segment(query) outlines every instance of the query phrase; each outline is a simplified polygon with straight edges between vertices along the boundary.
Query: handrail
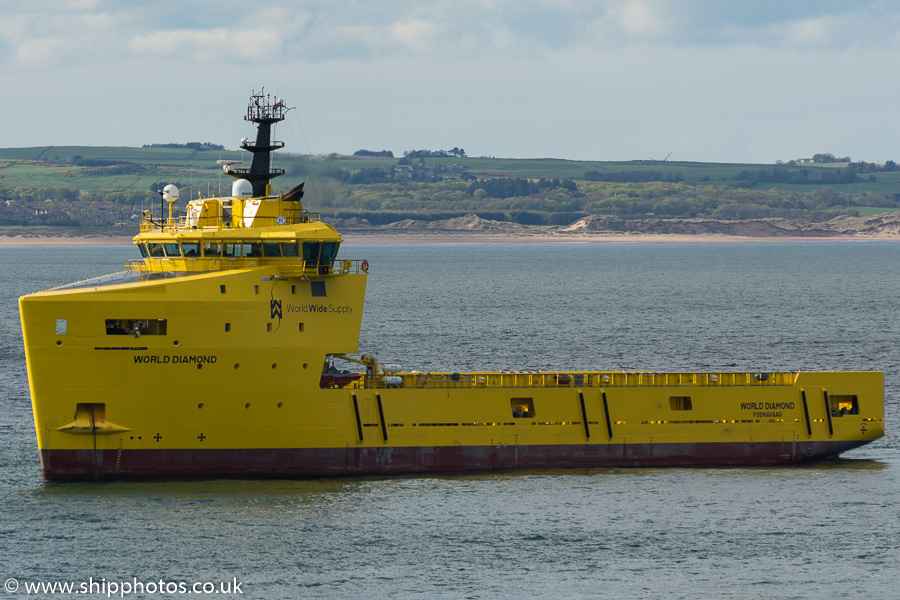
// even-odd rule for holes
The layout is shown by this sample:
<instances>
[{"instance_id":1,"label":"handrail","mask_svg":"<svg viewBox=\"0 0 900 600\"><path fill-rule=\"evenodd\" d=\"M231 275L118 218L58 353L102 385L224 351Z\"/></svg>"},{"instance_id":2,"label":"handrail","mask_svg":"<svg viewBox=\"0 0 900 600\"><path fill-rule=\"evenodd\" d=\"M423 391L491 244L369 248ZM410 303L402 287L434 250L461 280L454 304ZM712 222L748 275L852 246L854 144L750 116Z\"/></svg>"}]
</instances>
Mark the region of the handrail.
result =
<instances>
[{"instance_id":1,"label":"handrail","mask_svg":"<svg viewBox=\"0 0 900 600\"><path fill-rule=\"evenodd\" d=\"M255 229L257 226L247 227L242 226L243 217L239 216L235 218L231 217L226 222L223 214L220 219L218 215L206 217L208 224L193 226L189 225L186 214L170 219L166 219L161 222L155 221L150 217L144 217L140 224L140 233L182 233L186 231L204 231L228 229ZM253 221L259 221L263 227L281 225L294 225L310 223L322 223L322 214L317 212L311 212L306 209L284 208L284 215L253 215ZM284 222L279 222L280 217L284 217Z\"/></svg>"},{"instance_id":2,"label":"handrail","mask_svg":"<svg viewBox=\"0 0 900 600\"><path fill-rule=\"evenodd\" d=\"M457 373L426 373L416 372L380 374L367 378L365 387L380 388L398 387L409 388L469 388L554 387L585 388L633 387L681 387L706 386L713 387L744 386L765 387L794 385L799 374L795 372L775 372L763 374L748 372L675 372L661 373L651 372L567 371L549 372L479 372Z\"/></svg>"}]
</instances>

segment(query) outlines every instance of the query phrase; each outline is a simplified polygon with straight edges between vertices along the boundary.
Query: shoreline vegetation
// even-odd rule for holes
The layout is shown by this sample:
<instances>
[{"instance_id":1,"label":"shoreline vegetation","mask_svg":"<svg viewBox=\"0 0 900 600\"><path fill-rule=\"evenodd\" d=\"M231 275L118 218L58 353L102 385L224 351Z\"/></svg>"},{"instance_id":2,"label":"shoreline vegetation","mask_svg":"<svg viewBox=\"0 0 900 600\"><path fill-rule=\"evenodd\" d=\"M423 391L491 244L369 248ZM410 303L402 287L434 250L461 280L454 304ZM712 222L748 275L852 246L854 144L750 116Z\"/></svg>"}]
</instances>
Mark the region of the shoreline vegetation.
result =
<instances>
[{"instance_id":1,"label":"shoreline vegetation","mask_svg":"<svg viewBox=\"0 0 900 600\"><path fill-rule=\"evenodd\" d=\"M351 219L334 219L329 221L342 235L346 244L491 243L602 242L742 242L835 240L858 241L871 240L900 241L900 213L887 213L868 217L838 217L823 223L805 224L781 220L756 219L735 221L700 219L623 219L602 215L585 217L567 226L543 227L483 219L473 214L451 219L432 221L406 220L380 226L358 223ZM0 226L0 246L83 246L130 245L134 233L126 227Z\"/></svg>"},{"instance_id":2,"label":"shoreline vegetation","mask_svg":"<svg viewBox=\"0 0 900 600\"><path fill-rule=\"evenodd\" d=\"M335 227L349 243L403 243L593 241L710 241L847 239L900 239L900 166L889 160L882 163L852 162L850 158L824 154L772 165L676 162L667 159L599 162L556 159L513 159L467 156L462 148L447 151L415 150L398 157L387 151L317 156L278 154L277 166L285 172L275 183L275 192L305 183L304 207ZM215 162L246 157L217 145L199 142L187 144L156 144L142 148L72 147L0 148L0 245L66 244L71 245L129 244L145 212L164 211L158 190L174 183L182 194L174 216L182 216L186 200L228 194L232 183Z\"/></svg>"}]
</instances>

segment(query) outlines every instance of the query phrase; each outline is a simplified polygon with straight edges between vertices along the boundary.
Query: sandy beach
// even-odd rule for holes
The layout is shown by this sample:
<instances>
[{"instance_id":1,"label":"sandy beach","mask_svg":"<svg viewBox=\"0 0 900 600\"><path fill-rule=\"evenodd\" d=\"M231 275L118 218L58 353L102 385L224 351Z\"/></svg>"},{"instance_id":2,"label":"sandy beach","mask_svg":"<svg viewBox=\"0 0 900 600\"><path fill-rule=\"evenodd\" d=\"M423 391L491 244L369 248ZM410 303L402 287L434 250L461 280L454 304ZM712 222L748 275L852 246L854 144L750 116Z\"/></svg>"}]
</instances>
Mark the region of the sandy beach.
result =
<instances>
[{"instance_id":1,"label":"sandy beach","mask_svg":"<svg viewBox=\"0 0 900 600\"><path fill-rule=\"evenodd\" d=\"M560 243L705 243L837 241L899 241L898 237L890 234L819 237L786 236L772 237L730 236L725 235L633 234L612 235L592 234L575 234L563 235L536 233L512 233L453 231L410 232L406 231L374 231L368 232L348 231L341 234L347 245L378 244L427 244L450 243ZM0 235L0 246L119 246L132 244L132 236L106 236L102 235L72 236Z\"/></svg>"}]
</instances>

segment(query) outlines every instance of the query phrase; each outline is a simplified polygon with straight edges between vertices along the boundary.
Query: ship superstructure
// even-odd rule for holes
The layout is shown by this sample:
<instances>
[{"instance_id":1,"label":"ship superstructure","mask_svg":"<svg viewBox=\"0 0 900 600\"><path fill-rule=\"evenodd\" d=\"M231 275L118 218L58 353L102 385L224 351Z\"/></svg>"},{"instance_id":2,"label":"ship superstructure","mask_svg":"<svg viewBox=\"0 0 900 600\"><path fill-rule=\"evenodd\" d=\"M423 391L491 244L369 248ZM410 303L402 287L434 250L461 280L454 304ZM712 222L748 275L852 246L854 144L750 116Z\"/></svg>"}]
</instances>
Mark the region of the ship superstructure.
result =
<instances>
[{"instance_id":1,"label":"ship superstructure","mask_svg":"<svg viewBox=\"0 0 900 600\"><path fill-rule=\"evenodd\" d=\"M881 437L884 432L883 374L879 372L742 372L666 373L610 371L419 373L382 365L372 356L357 354L368 267L365 259L337 260L342 236L302 205L303 184L283 194L271 195L270 181L282 173L272 168L271 155L284 144L271 139L271 126L285 117L284 101L254 92L245 118L257 125L257 140L241 144L253 156L249 170L225 161L225 172L236 178L231 196L190 199L181 218L172 217L178 189L168 185L161 195L169 204L168 215L145 213L134 242L142 258L128 261L122 272L21 297L20 306L36 432L44 477L49 480L206 476L310 476L587 466L743 465L794 463L831 457Z\"/></svg>"}]
</instances>

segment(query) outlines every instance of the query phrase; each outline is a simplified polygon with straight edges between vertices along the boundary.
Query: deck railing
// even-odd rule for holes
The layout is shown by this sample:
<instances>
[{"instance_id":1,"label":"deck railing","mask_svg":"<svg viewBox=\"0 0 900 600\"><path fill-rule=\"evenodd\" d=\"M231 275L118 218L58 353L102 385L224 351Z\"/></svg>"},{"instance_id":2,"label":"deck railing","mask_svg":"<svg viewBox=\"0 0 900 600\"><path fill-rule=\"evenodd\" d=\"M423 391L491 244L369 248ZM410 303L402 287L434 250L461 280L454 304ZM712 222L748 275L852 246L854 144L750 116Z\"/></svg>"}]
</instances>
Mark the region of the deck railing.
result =
<instances>
[{"instance_id":1,"label":"deck railing","mask_svg":"<svg viewBox=\"0 0 900 600\"><path fill-rule=\"evenodd\" d=\"M188 223L186 214L161 221L156 221L146 217L140 222L140 233L152 233L156 232L177 233L187 231L214 231L226 229L238 229L233 220L218 216L206 218L206 222L193 227ZM321 213L315 213L302 209L284 209L284 215L274 216L257 216L251 217L257 226L292 225L306 223L322 223ZM237 221L242 221L242 217L237 217ZM279 221L283 216L284 222Z\"/></svg>"},{"instance_id":2,"label":"deck railing","mask_svg":"<svg viewBox=\"0 0 900 600\"><path fill-rule=\"evenodd\" d=\"M382 374L366 378L366 382L360 382L360 387L383 388L505 388L522 387L541 388L545 387L596 388L619 387L734 386L789 386L796 382L797 372L681 372L663 373L639 371L631 372L601 372L561 371L557 372L480 372L458 373L421 373L417 372Z\"/></svg>"}]
</instances>

